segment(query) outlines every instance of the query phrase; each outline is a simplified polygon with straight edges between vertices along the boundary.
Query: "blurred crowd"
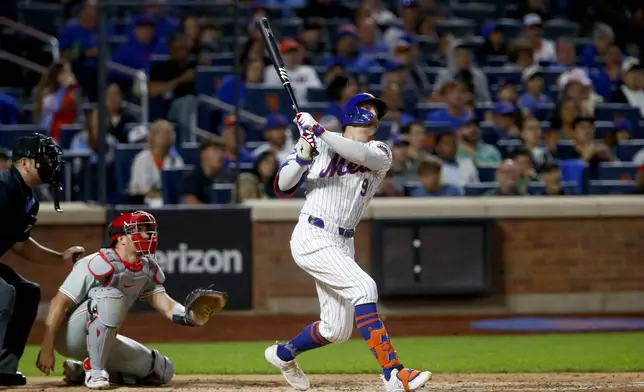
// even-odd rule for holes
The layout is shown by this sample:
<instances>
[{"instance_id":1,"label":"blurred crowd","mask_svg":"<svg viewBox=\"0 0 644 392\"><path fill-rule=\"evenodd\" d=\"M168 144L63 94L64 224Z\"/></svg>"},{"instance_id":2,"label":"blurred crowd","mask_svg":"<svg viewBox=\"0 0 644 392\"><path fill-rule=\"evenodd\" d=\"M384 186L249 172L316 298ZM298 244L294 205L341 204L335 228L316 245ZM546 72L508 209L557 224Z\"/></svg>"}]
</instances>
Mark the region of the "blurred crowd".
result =
<instances>
[{"instance_id":1,"label":"blurred crowd","mask_svg":"<svg viewBox=\"0 0 644 392\"><path fill-rule=\"evenodd\" d=\"M49 67L29 97L30 109L25 111L25 101L0 91L0 125L32 122L60 141L64 127L81 123L67 150L89 154L89 165L97 163L99 121L106 121L110 189L118 189L114 161L119 145L143 143L147 146L133 157L126 193L132 202L163 204L163 170L184 170L178 203L214 203L213 184L237 184L233 198L276 198L272 182L280 165L292 150L296 136L289 113L271 113L256 127L223 111L214 111L209 135L200 134L194 165L187 163L182 143L191 140L197 108L197 75L201 67L212 66L220 54L238 51L242 77L238 85L232 73L219 78L212 96L222 103L234 104L237 86L242 109L253 107L246 99L248 88L281 86L255 24L259 18L270 15L280 39L279 47L300 105L310 104L315 91L323 91L326 104L317 119L330 131L341 132L338 120L345 102L359 91L377 93L391 108L384 120L390 130L384 138L392 145L393 165L377 195L422 197L467 195L479 183L494 183L476 194L499 195L560 195L589 193L579 182L603 179L600 168L603 163L624 161L640 167L632 179L634 194L644 192L644 147L626 155L620 147L644 137L644 37L644 1L520 0L515 4L502 1L376 0L352 1L318 0L242 1L245 11L242 42L230 41L231 8L222 6L222 15L201 15L198 10L172 9L172 2L149 0L125 16L112 15L107 31L112 43L111 61L135 70L144 70L149 76L148 93L155 113L152 124L137 125L140 115L128 105L144 93L130 76L111 68L107 92L97 91L98 8L95 1L62 1L70 18L57 33L62 59ZM611 112L609 119L598 120L599 112L612 104L637 111L635 118ZM100 93L105 95L108 118L100 119L94 105ZM458 34L461 20L473 22L475 35ZM375 83L367 74L377 67L380 77ZM559 29L561 36L548 36L548 26ZM74 161L76 174L84 163L80 159ZM492 77L518 74L520 79ZM279 30L293 21L296 28Z\"/></svg>"}]
</instances>

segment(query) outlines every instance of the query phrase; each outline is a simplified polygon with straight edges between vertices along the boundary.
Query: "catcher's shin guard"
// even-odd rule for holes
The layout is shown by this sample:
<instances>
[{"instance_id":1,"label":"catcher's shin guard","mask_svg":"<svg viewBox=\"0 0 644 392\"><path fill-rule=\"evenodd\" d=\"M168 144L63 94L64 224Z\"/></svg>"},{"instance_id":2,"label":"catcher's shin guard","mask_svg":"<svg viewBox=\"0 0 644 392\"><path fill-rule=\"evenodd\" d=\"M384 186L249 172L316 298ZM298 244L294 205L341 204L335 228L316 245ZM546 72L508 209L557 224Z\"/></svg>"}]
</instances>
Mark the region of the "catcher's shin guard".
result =
<instances>
[{"instance_id":1,"label":"catcher's shin guard","mask_svg":"<svg viewBox=\"0 0 644 392\"><path fill-rule=\"evenodd\" d=\"M110 350L116 339L117 330L123 322L128 310L126 298L122 292L116 289L108 287L104 287L92 289L90 292L90 300L88 304L89 312L91 318L88 324L87 337L87 343L90 362L92 370L105 370L107 360Z\"/></svg>"}]
</instances>

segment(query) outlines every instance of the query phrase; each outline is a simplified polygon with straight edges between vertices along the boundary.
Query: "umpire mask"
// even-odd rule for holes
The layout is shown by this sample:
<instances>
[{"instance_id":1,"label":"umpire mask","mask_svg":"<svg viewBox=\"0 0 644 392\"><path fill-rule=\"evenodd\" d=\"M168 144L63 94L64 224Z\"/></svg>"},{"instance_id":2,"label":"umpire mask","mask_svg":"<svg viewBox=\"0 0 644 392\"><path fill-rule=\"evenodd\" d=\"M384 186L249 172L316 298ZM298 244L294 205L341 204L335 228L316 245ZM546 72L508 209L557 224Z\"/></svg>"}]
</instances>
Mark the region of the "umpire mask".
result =
<instances>
[{"instance_id":1,"label":"umpire mask","mask_svg":"<svg viewBox=\"0 0 644 392\"><path fill-rule=\"evenodd\" d=\"M59 193L63 190L60 183L63 165L63 152L59 145L51 137L37 133L32 135L23 137L18 140L13 149L12 154L12 158L15 163L21 158L29 158L34 160L39 177L42 182L50 185L54 201L55 210L60 213L64 211L60 207Z\"/></svg>"}]
</instances>

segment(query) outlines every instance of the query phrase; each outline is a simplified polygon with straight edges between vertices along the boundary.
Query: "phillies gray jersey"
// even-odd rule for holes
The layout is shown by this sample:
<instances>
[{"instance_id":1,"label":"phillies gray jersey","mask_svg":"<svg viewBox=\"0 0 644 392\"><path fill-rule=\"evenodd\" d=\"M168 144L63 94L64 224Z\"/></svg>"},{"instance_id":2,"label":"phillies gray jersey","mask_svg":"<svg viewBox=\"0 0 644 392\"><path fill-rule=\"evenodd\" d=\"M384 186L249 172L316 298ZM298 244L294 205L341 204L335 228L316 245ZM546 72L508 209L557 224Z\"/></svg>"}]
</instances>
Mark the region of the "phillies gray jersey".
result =
<instances>
[{"instance_id":1,"label":"phillies gray jersey","mask_svg":"<svg viewBox=\"0 0 644 392\"><path fill-rule=\"evenodd\" d=\"M160 292L165 291L163 284L166 278L157 263L146 257L142 258L140 268L128 268L113 249L105 248L78 261L59 289L64 294L68 297L78 306L86 300L91 289L95 287L112 287L121 291L125 296L130 306L138 299ZM76 309L71 309L70 314Z\"/></svg>"},{"instance_id":2,"label":"phillies gray jersey","mask_svg":"<svg viewBox=\"0 0 644 392\"><path fill-rule=\"evenodd\" d=\"M321 138L317 138L317 150L319 154L311 165L306 176L306 200L301 213L317 217L343 228L351 229L357 226L368 203L379 189L380 184L391 166L391 151L385 143L378 141L372 141L365 143L370 147L380 150L380 154L387 154L387 163L379 170L373 171L363 166L351 162L340 156Z\"/></svg>"}]
</instances>

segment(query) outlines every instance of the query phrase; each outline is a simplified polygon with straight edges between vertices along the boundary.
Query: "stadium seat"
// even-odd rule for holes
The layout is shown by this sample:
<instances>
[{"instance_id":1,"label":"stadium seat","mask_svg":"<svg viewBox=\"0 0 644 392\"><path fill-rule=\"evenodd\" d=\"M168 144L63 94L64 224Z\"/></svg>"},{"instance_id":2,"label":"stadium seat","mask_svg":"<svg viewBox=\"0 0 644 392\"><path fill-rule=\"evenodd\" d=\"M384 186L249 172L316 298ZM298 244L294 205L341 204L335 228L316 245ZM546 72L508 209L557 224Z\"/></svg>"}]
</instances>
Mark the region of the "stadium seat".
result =
<instances>
[{"instance_id":1,"label":"stadium seat","mask_svg":"<svg viewBox=\"0 0 644 392\"><path fill-rule=\"evenodd\" d=\"M485 59L485 63L481 65L483 65L487 67L501 67L507 64L508 60L507 56L501 55L498 56L487 56Z\"/></svg>"},{"instance_id":2,"label":"stadium seat","mask_svg":"<svg viewBox=\"0 0 644 392\"><path fill-rule=\"evenodd\" d=\"M71 143L76 134L83 130L82 124L76 124L72 125L68 125L60 127L60 135L59 144L63 150L69 149L71 147Z\"/></svg>"},{"instance_id":3,"label":"stadium seat","mask_svg":"<svg viewBox=\"0 0 644 392\"><path fill-rule=\"evenodd\" d=\"M626 195L631 194L635 191L635 181L625 181L595 180L591 180L589 187L589 193L592 195L601 195L622 194Z\"/></svg>"},{"instance_id":4,"label":"stadium seat","mask_svg":"<svg viewBox=\"0 0 644 392\"><path fill-rule=\"evenodd\" d=\"M482 164L478 166L478 170L479 180L482 182L494 182L495 180L497 165L484 165Z\"/></svg>"},{"instance_id":5,"label":"stadium seat","mask_svg":"<svg viewBox=\"0 0 644 392\"><path fill-rule=\"evenodd\" d=\"M450 34L456 37L467 38L474 36L476 27L475 23L469 20L452 18L450 19L446 19L439 22L436 27L436 30L439 36Z\"/></svg>"},{"instance_id":6,"label":"stadium seat","mask_svg":"<svg viewBox=\"0 0 644 392\"><path fill-rule=\"evenodd\" d=\"M422 70L425 74L427 78L429 83L433 85L439 72L441 68L433 67L423 67Z\"/></svg>"},{"instance_id":7,"label":"stadium seat","mask_svg":"<svg viewBox=\"0 0 644 392\"><path fill-rule=\"evenodd\" d=\"M540 196L545 194L545 185L540 182L531 182L528 186L528 193L531 195ZM573 182L562 182L562 189L565 195L574 195L578 194L577 189L577 184Z\"/></svg>"},{"instance_id":8,"label":"stadium seat","mask_svg":"<svg viewBox=\"0 0 644 392\"><path fill-rule=\"evenodd\" d=\"M139 152L146 148L146 144L118 144L115 149L115 156L114 156L116 176L117 189L124 194L127 194L131 173L132 164L134 159Z\"/></svg>"},{"instance_id":9,"label":"stadium seat","mask_svg":"<svg viewBox=\"0 0 644 392\"><path fill-rule=\"evenodd\" d=\"M421 183L418 181L409 181L404 184L403 191L403 195L406 196L410 196L413 190L420 187Z\"/></svg>"},{"instance_id":10,"label":"stadium seat","mask_svg":"<svg viewBox=\"0 0 644 392\"><path fill-rule=\"evenodd\" d=\"M16 141L21 137L28 136L34 133L39 133L48 134L45 130L41 129L34 125L0 125L0 147L2 147L11 150Z\"/></svg>"},{"instance_id":11,"label":"stadium seat","mask_svg":"<svg viewBox=\"0 0 644 392\"><path fill-rule=\"evenodd\" d=\"M502 27L504 31L504 37L519 37L522 26L519 20L504 18L502 18L498 20L497 19L496 24ZM505 0L509 3L516 3L515 1L509 0Z\"/></svg>"},{"instance_id":12,"label":"stadium seat","mask_svg":"<svg viewBox=\"0 0 644 392\"><path fill-rule=\"evenodd\" d=\"M166 170L162 170L162 192L164 204L180 204L180 200L184 178L190 171L194 170L194 165L186 165L185 167L181 168Z\"/></svg>"},{"instance_id":13,"label":"stadium seat","mask_svg":"<svg viewBox=\"0 0 644 392\"><path fill-rule=\"evenodd\" d=\"M563 140L558 142L557 149L557 156L570 156L574 150L575 146L574 142L569 140Z\"/></svg>"},{"instance_id":14,"label":"stadium seat","mask_svg":"<svg viewBox=\"0 0 644 392\"><path fill-rule=\"evenodd\" d=\"M624 181L630 181L635 179L636 177L639 166L638 164L627 162L604 162L600 163L599 170L599 180Z\"/></svg>"},{"instance_id":15,"label":"stadium seat","mask_svg":"<svg viewBox=\"0 0 644 392\"><path fill-rule=\"evenodd\" d=\"M480 196L489 191L496 188L499 185L495 182L482 182L477 184L469 184L464 187L465 196Z\"/></svg>"},{"instance_id":16,"label":"stadium seat","mask_svg":"<svg viewBox=\"0 0 644 392\"><path fill-rule=\"evenodd\" d=\"M178 151L180 155L184 161L184 163L188 165L199 166L200 162L199 143L193 142L184 142L178 147Z\"/></svg>"},{"instance_id":17,"label":"stadium seat","mask_svg":"<svg viewBox=\"0 0 644 392\"><path fill-rule=\"evenodd\" d=\"M195 76L195 94L203 94L213 96L220 84L223 77L233 73L234 71L232 67L216 66L199 66Z\"/></svg>"},{"instance_id":18,"label":"stadium seat","mask_svg":"<svg viewBox=\"0 0 644 392\"><path fill-rule=\"evenodd\" d=\"M463 4L456 4L450 7L451 12L457 17L462 19L471 20L478 24L481 24L487 20L493 18L497 12L497 8L492 4L488 4L481 2L471 2Z\"/></svg>"},{"instance_id":19,"label":"stadium seat","mask_svg":"<svg viewBox=\"0 0 644 392\"><path fill-rule=\"evenodd\" d=\"M623 117L629 120L634 127L634 135L639 129L639 122L641 119L641 115L639 109L631 107L626 104L605 103L601 103L596 106L595 113L595 117L597 121L607 121L612 122L619 117Z\"/></svg>"},{"instance_id":20,"label":"stadium seat","mask_svg":"<svg viewBox=\"0 0 644 392\"><path fill-rule=\"evenodd\" d=\"M512 151L518 147L522 145L521 141L516 139L507 139L505 140L499 140L497 144L497 147L503 158L507 158Z\"/></svg>"},{"instance_id":21,"label":"stadium seat","mask_svg":"<svg viewBox=\"0 0 644 392\"><path fill-rule=\"evenodd\" d=\"M451 124L447 122L435 121L426 121L425 120L424 125L429 134L435 134L447 132L451 132L452 130Z\"/></svg>"},{"instance_id":22,"label":"stadium seat","mask_svg":"<svg viewBox=\"0 0 644 392\"><path fill-rule=\"evenodd\" d=\"M325 88L309 88L307 91L307 98L309 103L326 102L328 101L327 93Z\"/></svg>"},{"instance_id":23,"label":"stadium seat","mask_svg":"<svg viewBox=\"0 0 644 392\"><path fill-rule=\"evenodd\" d=\"M246 92L245 105L245 109L264 118L273 113L289 113L293 110L291 106L291 101L286 92L283 88L248 87L247 86Z\"/></svg>"},{"instance_id":24,"label":"stadium seat","mask_svg":"<svg viewBox=\"0 0 644 392\"><path fill-rule=\"evenodd\" d=\"M640 150L644 149L644 140L640 139L638 140L630 140L619 143L616 147L616 152L617 158L623 161L632 161L635 154L639 152Z\"/></svg>"},{"instance_id":25,"label":"stadium seat","mask_svg":"<svg viewBox=\"0 0 644 392\"><path fill-rule=\"evenodd\" d=\"M522 84L521 72L517 71L511 71L505 70L501 68L491 67L484 67L483 70L488 78L488 82L490 86L498 86L509 83L513 84L518 85Z\"/></svg>"},{"instance_id":26,"label":"stadium seat","mask_svg":"<svg viewBox=\"0 0 644 392\"><path fill-rule=\"evenodd\" d=\"M233 196L235 189L235 184L219 184L215 183L211 189L211 193L210 204L230 204L233 200Z\"/></svg>"},{"instance_id":27,"label":"stadium seat","mask_svg":"<svg viewBox=\"0 0 644 392\"><path fill-rule=\"evenodd\" d=\"M563 37L568 38L572 37L576 37L579 35L580 27L577 23L566 20L556 19L543 22L544 37L552 40L556 40Z\"/></svg>"}]
</instances>

